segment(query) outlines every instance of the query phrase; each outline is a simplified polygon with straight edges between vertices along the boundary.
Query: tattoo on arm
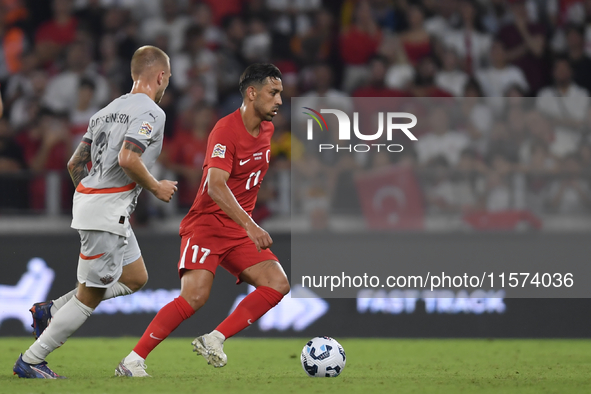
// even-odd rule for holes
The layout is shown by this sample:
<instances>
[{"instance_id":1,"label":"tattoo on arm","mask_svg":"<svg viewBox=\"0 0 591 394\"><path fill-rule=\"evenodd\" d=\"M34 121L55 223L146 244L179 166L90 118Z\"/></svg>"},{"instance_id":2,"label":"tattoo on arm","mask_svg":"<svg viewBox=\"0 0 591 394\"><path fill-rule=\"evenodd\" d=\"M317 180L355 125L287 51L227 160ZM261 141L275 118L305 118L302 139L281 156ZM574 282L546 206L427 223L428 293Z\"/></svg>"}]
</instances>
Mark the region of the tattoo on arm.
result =
<instances>
[{"instance_id":1,"label":"tattoo on arm","mask_svg":"<svg viewBox=\"0 0 591 394\"><path fill-rule=\"evenodd\" d=\"M91 146L85 143L80 143L69 162L68 167L69 172L75 187L77 187L81 180L88 174L88 170L86 166L91 159Z\"/></svg>"},{"instance_id":2,"label":"tattoo on arm","mask_svg":"<svg viewBox=\"0 0 591 394\"><path fill-rule=\"evenodd\" d=\"M137 146L127 141L125 141L124 144L124 148L140 155L144 154L143 153L143 151Z\"/></svg>"}]
</instances>

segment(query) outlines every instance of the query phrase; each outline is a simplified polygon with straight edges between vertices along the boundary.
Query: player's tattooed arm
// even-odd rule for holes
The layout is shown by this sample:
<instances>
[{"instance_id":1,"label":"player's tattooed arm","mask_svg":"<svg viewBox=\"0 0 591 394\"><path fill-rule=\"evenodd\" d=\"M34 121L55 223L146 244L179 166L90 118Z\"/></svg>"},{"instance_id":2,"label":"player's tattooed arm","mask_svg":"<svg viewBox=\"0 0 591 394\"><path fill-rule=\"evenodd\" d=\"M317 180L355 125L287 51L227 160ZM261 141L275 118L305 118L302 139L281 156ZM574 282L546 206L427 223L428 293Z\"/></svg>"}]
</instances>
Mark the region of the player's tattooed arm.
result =
<instances>
[{"instance_id":1,"label":"player's tattooed arm","mask_svg":"<svg viewBox=\"0 0 591 394\"><path fill-rule=\"evenodd\" d=\"M75 187L77 187L82 179L88 174L87 164L91 159L91 145L85 142L81 142L72 156L68 162L67 167Z\"/></svg>"},{"instance_id":2,"label":"player's tattooed arm","mask_svg":"<svg viewBox=\"0 0 591 394\"><path fill-rule=\"evenodd\" d=\"M119 165L125 173L131 180L145 189L151 192L159 199L165 202L169 202L177 189L176 185L176 181L163 180L159 181L150 173L141 158L143 151L135 144L125 140L119 153L118 158Z\"/></svg>"}]
</instances>

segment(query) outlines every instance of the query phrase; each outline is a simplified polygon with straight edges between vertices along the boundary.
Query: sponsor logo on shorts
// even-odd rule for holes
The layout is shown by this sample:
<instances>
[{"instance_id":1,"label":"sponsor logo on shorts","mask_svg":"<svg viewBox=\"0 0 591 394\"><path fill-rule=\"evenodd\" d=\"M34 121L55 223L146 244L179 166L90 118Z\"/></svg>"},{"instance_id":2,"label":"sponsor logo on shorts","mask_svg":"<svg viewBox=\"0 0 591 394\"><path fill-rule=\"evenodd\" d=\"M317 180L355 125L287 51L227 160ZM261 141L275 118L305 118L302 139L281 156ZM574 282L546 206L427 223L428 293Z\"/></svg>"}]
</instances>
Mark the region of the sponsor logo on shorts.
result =
<instances>
[{"instance_id":1,"label":"sponsor logo on shorts","mask_svg":"<svg viewBox=\"0 0 591 394\"><path fill-rule=\"evenodd\" d=\"M151 133L153 129L152 125L148 122L143 122L138 132L138 134L148 136L146 137L150 137Z\"/></svg>"},{"instance_id":2,"label":"sponsor logo on shorts","mask_svg":"<svg viewBox=\"0 0 591 394\"><path fill-rule=\"evenodd\" d=\"M217 144L214 147L211 158L219 157L220 158L225 158L226 147L225 145Z\"/></svg>"},{"instance_id":3,"label":"sponsor logo on shorts","mask_svg":"<svg viewBox=\"0 0 591 394\"><path fill-rule=\"evenodd\" d=\"M100 277L100 281L105 285L106 285L114 281L114 279L111 275L107 275L101 278Z\"/></svg>"}]
</instances>

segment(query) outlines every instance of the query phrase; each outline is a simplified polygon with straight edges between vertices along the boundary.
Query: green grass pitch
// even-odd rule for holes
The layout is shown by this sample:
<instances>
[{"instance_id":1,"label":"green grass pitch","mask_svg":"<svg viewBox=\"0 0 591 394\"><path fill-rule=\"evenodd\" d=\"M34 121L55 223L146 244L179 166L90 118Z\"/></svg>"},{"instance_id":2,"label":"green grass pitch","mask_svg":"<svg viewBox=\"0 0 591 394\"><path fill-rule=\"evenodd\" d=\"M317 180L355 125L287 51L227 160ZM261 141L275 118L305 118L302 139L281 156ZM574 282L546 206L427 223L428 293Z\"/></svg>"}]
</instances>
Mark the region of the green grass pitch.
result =
<instances>
[{"instance_id":1,"label":"green grass pitch","mask_svg":"<svg viewBox=\"0 0 591 394\"><path fill-rule=\"evenodd\" d=\"M591 340L454 340L354 339L338 338L347 353L347 367L338 378L308 378L300 365L299 355L307 339L230 339L224 347L230 361L226 367L217 370L206 364L203 358L192 353L191 339L167 339L147 358L148 371L154 378L141 379L119 378L113 376L116 365L133 347L137 338L74 338L48 357L49 364L55 371L69 378L65 380L35 380L19 379L12 374L12 366L18 355L32 343L32 338L0 338L0 393L142 393L242 393L452 393L591 393Z\"/></svg>"}]
</instances>

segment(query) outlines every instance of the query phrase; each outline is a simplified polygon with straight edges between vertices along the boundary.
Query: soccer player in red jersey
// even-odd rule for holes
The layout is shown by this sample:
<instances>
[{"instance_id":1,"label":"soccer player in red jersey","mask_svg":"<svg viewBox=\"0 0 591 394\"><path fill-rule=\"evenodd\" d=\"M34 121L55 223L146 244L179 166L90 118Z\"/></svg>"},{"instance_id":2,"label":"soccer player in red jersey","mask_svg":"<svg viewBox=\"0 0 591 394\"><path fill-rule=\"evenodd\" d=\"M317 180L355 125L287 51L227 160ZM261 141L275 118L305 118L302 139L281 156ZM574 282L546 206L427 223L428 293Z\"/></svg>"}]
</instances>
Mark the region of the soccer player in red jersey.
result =
<instances>
[{"instance_id":1,"label":"soccer player in red jersey","mask_svg":"<svg viewBox=\"0 0 591 394\"><path fill-rule=\"evenodd\" d=\"M201 184L193 205L180 225L181 245L178 267L181 284L181 295L162 308L154 318L133 350L117 367L115 375L137 377L148 376L144 362L150 352L185 320L192 316L208 299L216 268L220 265L238 278L238 282L246 282L256 287L215 330L192 341L194 350L215 367L223 367L228 362L223 350L223 342L253 323L277 304L289 291L289 282L277 258L269 249L273 241L267 232L256 224L251 217L261 183L269 167L270 143L274 128L271 122L282 102L280 96L283 89L280 70L272 64L252 64L241 75L239 86L244 101L239 109L217 122L209 137Z\"/></svg>"}]
</instances>

